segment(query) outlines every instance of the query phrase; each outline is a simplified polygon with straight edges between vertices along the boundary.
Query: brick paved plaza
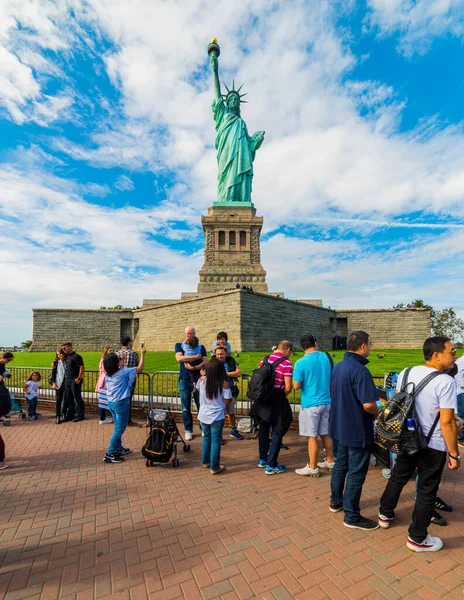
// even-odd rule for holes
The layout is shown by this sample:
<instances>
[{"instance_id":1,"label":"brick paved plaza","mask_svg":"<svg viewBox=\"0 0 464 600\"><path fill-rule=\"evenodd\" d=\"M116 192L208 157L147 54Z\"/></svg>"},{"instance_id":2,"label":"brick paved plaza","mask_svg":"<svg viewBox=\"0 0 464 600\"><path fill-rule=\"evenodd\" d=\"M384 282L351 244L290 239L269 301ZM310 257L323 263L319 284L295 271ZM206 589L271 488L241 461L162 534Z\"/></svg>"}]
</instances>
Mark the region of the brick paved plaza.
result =
<instances>
[{"instance_id":1,"label":"brick paved plaza","mask_svg":"<svg viewBox=\"0 0 464 600\"><path fill-rule=\"evenodd\" d=\"M407 486L395 525L389 530L366 533L344 528L341 514L329 513L329 475L314 479L296 476L292 471L306 463L305 445L294 432L286 438L292 448L282 452L282 461L289 468L287 473L270 477L256 467L257 441L227 441L221 454L228 471L214 478L200 466L200 437L194 439L191 454L180 453L181 467L175 471L170 465L147 469L139 452L146 429L129 428L123 441L136 451L121 466L101 462L113 426L99 426L96 416L77 424L58 425L44 413L38 422L12 420L12 427L0 430L6 442L9 469L0 472L1 502L1 551L0 594L2 598L101 600L108 598L121 600L162 599L278 599L408 599L463 598L464 578L464 474L446 472L439 495L455 506L447 527L430 526L430 534L444 537L445 550L433 554L411 554L405 546L413 495L413 482ZM386 482L379 466L370 469L362 498L363 513L371 518L377 514L378 500Z\"/></svg>"}]
</instances>

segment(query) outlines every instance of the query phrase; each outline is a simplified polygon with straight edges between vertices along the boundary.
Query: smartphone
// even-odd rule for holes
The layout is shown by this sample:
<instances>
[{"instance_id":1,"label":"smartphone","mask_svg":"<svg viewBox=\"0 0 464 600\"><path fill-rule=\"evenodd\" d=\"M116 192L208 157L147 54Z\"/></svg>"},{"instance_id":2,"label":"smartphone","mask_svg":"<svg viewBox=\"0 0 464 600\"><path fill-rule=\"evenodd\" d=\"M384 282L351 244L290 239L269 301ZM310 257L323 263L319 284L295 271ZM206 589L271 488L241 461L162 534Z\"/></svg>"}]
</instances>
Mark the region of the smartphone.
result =
<instances>
[{"instance_id":1,"label":"smartphone","mask_svg":"<svg viewBox=\"0 0 464 600\"><path fill-rule=\"evenodd\" d=\"M141 348L144 348L144 344L145 345L143 340L141 343Z\"/></svg>"}]
</instances>

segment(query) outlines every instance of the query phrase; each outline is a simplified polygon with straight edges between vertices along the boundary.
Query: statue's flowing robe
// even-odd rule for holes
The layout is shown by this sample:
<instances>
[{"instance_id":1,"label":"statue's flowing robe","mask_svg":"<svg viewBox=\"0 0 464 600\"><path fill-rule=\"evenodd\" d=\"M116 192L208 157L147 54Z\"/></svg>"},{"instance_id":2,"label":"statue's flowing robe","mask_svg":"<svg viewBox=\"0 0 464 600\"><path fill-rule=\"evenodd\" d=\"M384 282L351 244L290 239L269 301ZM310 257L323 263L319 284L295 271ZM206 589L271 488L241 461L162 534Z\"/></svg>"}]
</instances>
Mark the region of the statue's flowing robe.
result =
<instances>
[{"instance_id":1,"label":"statue's flowing robe","mask_svg":"<svg viewBox=\"0 0 464 600\"><path fill-rule=\"evenodd\" d=\"M251 194L253 171L253 162L257 145L254 138L249 137L246 124L241 118L230 111L222 98L213 102L212 108L217 131L215 145L217 151L218 173L218 179L217 202L251 202Z\"/></svg>"}]
</instances>

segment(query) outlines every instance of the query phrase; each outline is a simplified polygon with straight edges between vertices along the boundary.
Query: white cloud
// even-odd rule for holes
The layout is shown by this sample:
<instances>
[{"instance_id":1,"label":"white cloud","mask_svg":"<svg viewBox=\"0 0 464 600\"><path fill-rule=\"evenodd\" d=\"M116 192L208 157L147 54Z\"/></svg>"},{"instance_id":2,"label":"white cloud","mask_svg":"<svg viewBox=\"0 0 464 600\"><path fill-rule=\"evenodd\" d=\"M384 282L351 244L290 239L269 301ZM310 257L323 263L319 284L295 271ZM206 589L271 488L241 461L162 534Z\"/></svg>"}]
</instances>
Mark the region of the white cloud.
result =
<instances>
[{"instance_id":1,"label":"white cloud","mask_svg":"<svg viewBox=\"0 0 464 600\"><path fill-rule=\"evenodd\" d=\"M9 248L4 267L4 307L15 297L14 313L19 319L34 306L91 306L140 303L143 296L177 296L181 290L195 290L202 256L171 251L169 241L201 236L199 216L215 198L216 180L215 133L211 110L212 93L206 46L213 34L221 41L220 81L243 83L249 102L241 110L250 132L266 129L266 139L256 158L253 197L269 238L263 243L263 261L272 288L294 297L320 296L331 306L387 306L417 297L463 308L457 291L462 265L455 246L462 243L460 221L463 217L464 139L461 127L442 127L439 116L406 135L397 132L406 99L380 80L350 82L349 75L357 60L334 25L336 4L259 0L234 2L192 0L187 3L142 0L135 4L120 0L64 1L6 0L0 8L0 101L17 124L33 120L43 126L69 119L86 121L79 109L97 106L100 111L88 139L49 136L51 151L34 147L14 153L0 171L3 248ZM385 33L401 30L404 44L422 43L426 30L440 36L444 15L458 15L456 3L433 1L435 17L419 3L371 1L371 22ZM133 189L132 173L151 171L155 181L174 173L163 204L143 210L131 207L112 210L86 203L83 198ZM90 96L78 89L72 68L62 68L81 52L95 58L95 70L104 69L117 91L118 97ZM104 185L57 178L51 174L59 164L52 151L58 151L95 168L120 167L128 172ZM306 232L329 225L363 232L363 241L329 240L323 243L271 233L284 223ZM367 233L395 225L404 218L404 236L392 251L370 250ZM432 238L427 234L451 216L456 230ZM412 211L430 219L424 236L407 217ZM62 83L60 93L49 95L45 86L49 76ZM97 56L98 39L108 48L104 57ZM162 273L149 274L155 260ZM460 35L458 25L448 24L454 35ZM30 285L35 276L47 286ZM68 294L76 282L79 294Z\"/></svg>"},{"instance_id":2,"label":"white cloud","mask_svg":"<svg viewBox=\"0 0 464 600\"><path fill-rule=\"evenodd\" d=\"M116 189L117 189L121 191L131 191L135 188L133 181L127 176L123 174L123 175L118 176L118 177L114 185Z\"/></svg>"},{"instance_id":3,"label":"white cloud","mask_svg":"<svg viewBox=\"0 0 464 600\"><path fill-rule=\"evenodd\" d=\"M464 285L464 261L461 250L464 244L464 231L456 231L451 234L447 232L437 237L424 234L405 237L393 245L374 249L368 240L322 242L277 234L262 244L263 264L268 271L267 280L271 290L281 291L283 280L287 296L294 298L321 298L326 306L337 308L355 308L390 307L400 302L409 302L414 298L420 298L437 308L454 306L460 315L464 315L464 302L455 291Z\"/></svg>"},{"instance_id":4,"label":"white cloud","mask_svg":"<svg viewBox=\"0 0 464 600\"><path fill-rule=\"evenodd\" d=\"M31 162L27 169L11 168L0 168L0 246L2 253L2 289L0 293L0 310L2 322L2 343L13 343L30 337L30 312L33 307L57 306L97 308L101 305L140 305L143 298L152 296L177 297L180 282L184 291L195 290L201 257L190 252L175 252L166 244L153 238L162 239L179 220L179 210L174 203L167 203L145 210L129 207L112 209L85 202L79 194L83 186L48 175ZM182 238L200 240L199 215L187 207L182 207Z\"/></svg>"},{"instance_id":5,"label":"white cloud","mask_svg":"<svg viewBox=\"0 0 464 600\"><path fill-rule=\"evenodd\" d=\"M368 18L368 22L379 29L380 35L386 35L399 34L399 46L402 52L407 56L426 53L429 49L435 38L449 36L460 38L464 37L464 5L462 0L368 0L368 5L371 11Z\"/></svg>"}]
</instances>

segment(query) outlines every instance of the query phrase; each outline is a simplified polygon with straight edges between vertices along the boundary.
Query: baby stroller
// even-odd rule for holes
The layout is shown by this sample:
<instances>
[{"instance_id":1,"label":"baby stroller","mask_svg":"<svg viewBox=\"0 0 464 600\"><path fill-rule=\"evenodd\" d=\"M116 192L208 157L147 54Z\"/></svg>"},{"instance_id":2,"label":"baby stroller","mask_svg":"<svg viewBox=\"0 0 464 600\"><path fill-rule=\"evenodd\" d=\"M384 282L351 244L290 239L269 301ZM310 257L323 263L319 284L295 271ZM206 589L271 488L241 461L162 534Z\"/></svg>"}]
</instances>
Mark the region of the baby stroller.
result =
<instances>
[{"instance_id":1,"label":"baby stroller","mask_svg":"<svg viewBox=\"0 0 464 600\"><path fill-rule=\"evenodd\" d=\"M180 433L174 418L168 405L167 411L162 411L158 409L151 409L148 415L148 424L150 428L149 434L142 448L142 455L146 458L146 467L153 467L155 463L167 464L169 461L175 469L181 463L177 457L177 445L179 440L183 443L183 452L190 452L191 448L190 444L186 444Z\"/></svg>"},{"instance_id":2,"label":"baby stroller","mask_svg":"<svg viewBox=\"0 0 464 600\"><path fill-rule=\"evenodd\" d=\"M10 410L7 415L4 416L1 420L4 426L10 426L11 422L10 421L12 415L18 415L18 418L22 420L26 418L26 414L23 412L23 408L21 404L16 400L14 394L8 390L10 397Z\"/></svg>"}]
</instances>

